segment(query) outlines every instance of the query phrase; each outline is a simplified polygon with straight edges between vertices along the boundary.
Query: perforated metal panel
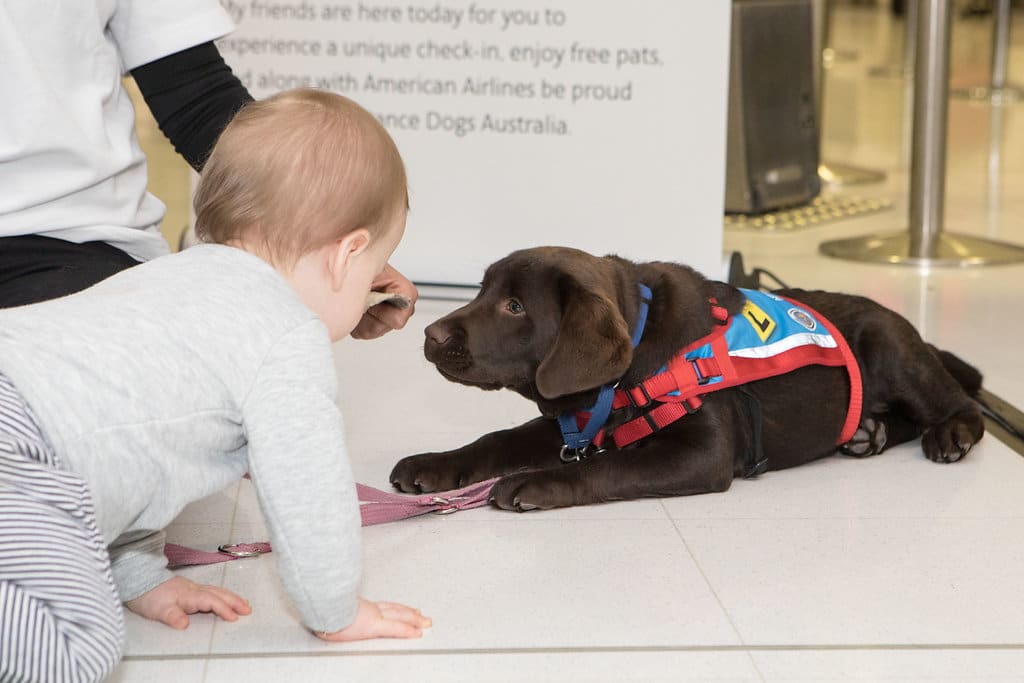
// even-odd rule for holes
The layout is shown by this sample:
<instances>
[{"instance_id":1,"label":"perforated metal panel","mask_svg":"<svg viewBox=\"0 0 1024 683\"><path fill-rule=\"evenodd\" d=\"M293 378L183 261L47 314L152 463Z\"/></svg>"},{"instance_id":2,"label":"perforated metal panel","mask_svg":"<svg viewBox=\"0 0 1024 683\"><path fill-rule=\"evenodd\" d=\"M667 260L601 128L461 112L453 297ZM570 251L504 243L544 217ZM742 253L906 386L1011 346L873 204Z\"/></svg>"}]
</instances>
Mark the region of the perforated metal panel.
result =
<instances>
[{"instance_id":1,"label":"perforated metal panel","mask_svg":"<svg viewBox=\"0 0 1024 683\"><path fill-rule=\"evenodd\" d=\"M819 195L808 204L756 215L726 214L723 225L727 229L745 229L767 231L793 231L817 226L846 218L856 217L892 208L892 201L886 198L872 198L868 199L852 196Z\"/></svg>"}]
</instances>

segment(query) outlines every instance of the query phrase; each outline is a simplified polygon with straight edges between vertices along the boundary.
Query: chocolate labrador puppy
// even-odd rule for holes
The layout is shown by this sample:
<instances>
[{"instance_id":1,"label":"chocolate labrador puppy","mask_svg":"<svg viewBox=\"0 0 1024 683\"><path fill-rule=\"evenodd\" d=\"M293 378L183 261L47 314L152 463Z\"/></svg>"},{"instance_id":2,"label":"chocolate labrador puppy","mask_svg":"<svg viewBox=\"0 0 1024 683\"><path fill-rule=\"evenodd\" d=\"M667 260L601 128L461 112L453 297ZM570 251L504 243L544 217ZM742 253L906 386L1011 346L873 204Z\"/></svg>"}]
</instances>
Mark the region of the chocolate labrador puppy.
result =
<instances>
[{"instance_id":1,"label":"chocolate labrador puppy","mask_svg":"<svg viewBox=\"0 0 1024 683\"><path fill-rule=\"evenodd\" d=\"M571 248L547 247L518 251L488 267L477 298L426 328L425 355L446 379L487 390L510 389L537 403L542 416L518 427L489 434L459 449L404 457L394 468L390 480L402 492L444 491L498 476L491 500L500 508L522 511L655 496L676 496L728 490L733 477L792 467L839 452L860 456L872 455L898 443L921 437L924 454L936 463L959 461L984 434L982 414L971 397L981 386L981 374L958 358L926 344L906 319L866 298L822 291L777 290L793 321L822 334L825 325L848 344L847 364L812 364L777 375L703 394L718 370L693 360L696 399L680 402L681 391L648 397L639 389L686 348L730 326L763 337L783 317L747 303L754 294L704 277L687 266L664 262L634 263L615 256L597 257ZM614 387L618 397L603 428L604 442L568 445L556 417L574 415L576 426L587 424L588 410L598 415L602 387ZM654 412L666 404L680 406L680 418L663 425ZM649 434L618 446L618 434L628 428ZM639 326L643 336L633 344ZM825 319L819 326L810 315Z\"/></svg>"}]
</instances>

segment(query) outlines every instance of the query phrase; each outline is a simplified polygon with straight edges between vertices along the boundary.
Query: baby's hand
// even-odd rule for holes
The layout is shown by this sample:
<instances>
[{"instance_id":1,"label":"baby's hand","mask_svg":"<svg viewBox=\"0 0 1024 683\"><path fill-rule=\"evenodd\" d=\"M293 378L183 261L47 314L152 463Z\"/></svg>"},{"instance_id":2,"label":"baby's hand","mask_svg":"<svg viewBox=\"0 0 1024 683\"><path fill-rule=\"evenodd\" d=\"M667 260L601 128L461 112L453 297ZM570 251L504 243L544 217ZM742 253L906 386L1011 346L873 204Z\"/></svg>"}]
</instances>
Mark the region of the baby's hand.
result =
<instances>
[{"instance_id":1,"label":"baby's hand","mask_svg":"<svg viewBox=\"0 0 1024 683\"><path fill-rule=\"evenodd\" d=\"M177 576L164 582L138 597L125 603L128 609L144 617L161 622L176 629L186 629L189 624L189 614L200 612L213 612L226 621L236 621L239 615L249 615L252 610L246 600L228 590L214 586L197 584L181 576Z\"/></svg>"},{"instance_id":2,"label":"baby's hand","mask_svg":"<svg viewBox=\"0 0 1024 683\"><path fill-rule=\"evenodd\" d=\"M344 629L332 633L314 632L316 636L324 640L335 642L343 642L379 638L418 638L422 636L422 629L432 626L431 619L422 615L419 610L399 604L384 602L374 602L359 598L357 614L353 623Z\"/></svg>"}]
</instances>

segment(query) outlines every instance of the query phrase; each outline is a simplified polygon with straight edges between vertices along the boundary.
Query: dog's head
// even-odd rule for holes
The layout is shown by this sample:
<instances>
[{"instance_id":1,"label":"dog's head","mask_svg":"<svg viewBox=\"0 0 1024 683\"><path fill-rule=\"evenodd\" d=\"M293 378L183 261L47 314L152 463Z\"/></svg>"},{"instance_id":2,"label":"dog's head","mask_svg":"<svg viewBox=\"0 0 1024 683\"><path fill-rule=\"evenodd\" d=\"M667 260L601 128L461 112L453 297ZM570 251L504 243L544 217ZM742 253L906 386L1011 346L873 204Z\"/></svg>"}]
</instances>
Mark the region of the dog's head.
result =
<instances>
[{"instance_id":1,"label":"dog's head","mask_svg":"<svg viewBox=\"0 0 1024 683\"><path fill-rule=\"evenodd\" d=\"M425 355L445 377L456 382L488 389L509 388L537 401L582 393L618 379L630 366L633 354L630 334L639 302L634 265L616 257L596 257L572 248L544 247L515 252L487 268L480 291L473 301L426 327Z\"/></svg>"}]
</instances>

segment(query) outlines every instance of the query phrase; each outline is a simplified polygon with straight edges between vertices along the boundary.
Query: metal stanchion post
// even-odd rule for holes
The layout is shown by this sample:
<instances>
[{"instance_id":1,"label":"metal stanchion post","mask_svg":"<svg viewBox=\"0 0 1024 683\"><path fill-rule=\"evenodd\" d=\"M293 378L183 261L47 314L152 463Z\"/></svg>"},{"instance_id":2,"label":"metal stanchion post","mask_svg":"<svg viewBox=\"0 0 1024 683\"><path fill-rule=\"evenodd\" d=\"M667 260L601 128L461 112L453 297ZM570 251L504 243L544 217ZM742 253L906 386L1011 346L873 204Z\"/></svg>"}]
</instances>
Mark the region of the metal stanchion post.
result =
<instances>
[{"instance_id":1,"label":"metal stanchion post","mask_svg":"<svg viewBox=\"0 0 1024 683\"><path fill-rule=\"evenodd\" d=\"M944 186L945 178L951 1L947 0L919 0L919 24L915 65L913 130L909 219L909 231L827 242L820 245L820 252L833 257L864 262L946 266L962 266L1013 263L1024 261L1024 247L968 236L943 233Z\"/></svg>"},{"instance_id":2,"label":"metal stanchion post","mask_svg":"<svg viewBox=\"0 0 1024 683\"><path fill-rule=\"evenodd\" d=\"M913 68L917 27L917 6L916 1L910 1L907 6L904 16L903 57L901 63L880 65L870 68L868 74L873 77L900 79L913 77Z\"/></svg>"},{"instance_id":3,"label":"metal stanchion post","mask_svg":"<svg viewBox=\"0 0 1024 683\"><path fill-rule=\"evenodd\" d=\"M830 34L830 28L831 6L835 0L822 0L822 13L826 18L826 27L823 36L823 41L821 47L821 58L825 67L835 64L854 62L858 59L859 55L855 50L835 48L831 45L831 41L828 38Z\"/></svg>"},{"instance_id":4,"label":"metal stanchion post","mask_svg":"<svg viewBox=\"0 0 1024 683\"><path fill-rule=\"evenodd\" d=\"M1005 111L1004 107L990 107L989 150L987 169L987 201L989 217L989 231L993 236L998 228L998 219L1001 203L1002 163L1002 150L1004 138L1003 127Z\"/></svg>"},{"instance_id":5,"label":"metal stanchion post","mask_svg":"<svg viewBox=\"0 0 1024 683\"><path fill-rule=\"evenodd\" d=\"M1024 89L1007 83L1007 68L1011 15L1011 0L995 0L993 15L993 34L990 84L986 86L976 86L955 90L951 93L954 97L989 101L994 104L1011 103L1024 99Z\"/></svg>"},{"instance_id":6,"label":"metal stanchion post","mask_svg":"<svg viewBox=\"0 0 1024 683\"><path fill-rule=\"evenodd\" d=\"M813 36L812 41L816 63L817 85L817 109L819 129L819 151L823 148L824 109L826 72L824 55L827 48L831 14L829 0L813 0L812 5ZM819 154L819 175L823 183L833 186L873 183L880 182L886 178L884 172L857 167L849 164L825 161L823 155Z\"/></svg>"}]
</instances>

